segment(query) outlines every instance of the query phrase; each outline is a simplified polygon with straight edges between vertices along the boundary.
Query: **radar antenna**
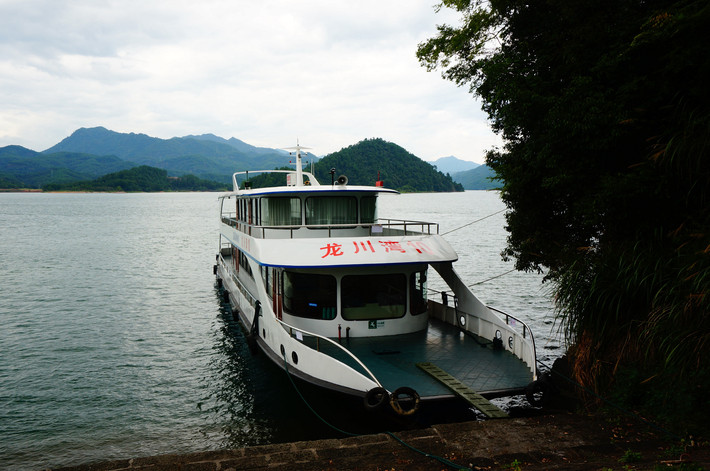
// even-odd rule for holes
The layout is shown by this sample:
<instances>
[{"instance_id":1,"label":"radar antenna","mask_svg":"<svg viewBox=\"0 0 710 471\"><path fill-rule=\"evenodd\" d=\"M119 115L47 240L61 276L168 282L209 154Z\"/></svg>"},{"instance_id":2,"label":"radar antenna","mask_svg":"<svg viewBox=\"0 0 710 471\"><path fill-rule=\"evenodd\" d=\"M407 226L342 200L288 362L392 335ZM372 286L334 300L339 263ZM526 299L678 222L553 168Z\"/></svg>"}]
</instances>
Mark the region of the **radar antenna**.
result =
<instances>
[{"instance_id":1,"label":"radar antenna","mask_svg":"<svg viewBox=\"0 0 710 471\"><path fill-rule=\"evenodd\" d=\"M309 150L312 148L301 146L297 138L297 145L294 147L288 147L283 150L296 151L296 186L303 186L304 182L303 181L303 173L301 157L301 150Z\"/></svg>"}]
</instances>

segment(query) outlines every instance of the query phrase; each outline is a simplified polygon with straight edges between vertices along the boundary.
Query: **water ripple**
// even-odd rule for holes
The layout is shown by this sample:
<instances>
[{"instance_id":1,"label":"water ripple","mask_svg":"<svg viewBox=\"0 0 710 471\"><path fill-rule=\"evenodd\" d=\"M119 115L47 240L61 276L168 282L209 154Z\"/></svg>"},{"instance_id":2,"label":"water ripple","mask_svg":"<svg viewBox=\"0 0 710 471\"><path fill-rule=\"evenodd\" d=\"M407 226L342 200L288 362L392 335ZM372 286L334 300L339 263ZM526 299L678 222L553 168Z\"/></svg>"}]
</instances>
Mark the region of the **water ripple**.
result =
<instances>
[{"instance_id":1,"label":"water ripple","mask_svg":"<svg viewBox=\"0 0 710 471\"><path fill-rule=\"evenodd\" d=\"M250 355L241 330L228 308L221 304L212 272L217 241L216 194L0 194L0 352L0 462L9 470L65 466L131 456L187 452L319 437L329 433L315 422L281 370L262 356ZM475 293L485 302L528 320L536 334L540 358L553 359L561 354L561 342L552 329L550 305L539 275L515 273L475 287ZM468 192L460 194L383 196L380 215L440 222L442 233L504 208L494 192ZM471 284L511 270L498 256L505 244L504 215L500 214L445 236L459 253L458 272Z\"/></svg>"}]
</instances>

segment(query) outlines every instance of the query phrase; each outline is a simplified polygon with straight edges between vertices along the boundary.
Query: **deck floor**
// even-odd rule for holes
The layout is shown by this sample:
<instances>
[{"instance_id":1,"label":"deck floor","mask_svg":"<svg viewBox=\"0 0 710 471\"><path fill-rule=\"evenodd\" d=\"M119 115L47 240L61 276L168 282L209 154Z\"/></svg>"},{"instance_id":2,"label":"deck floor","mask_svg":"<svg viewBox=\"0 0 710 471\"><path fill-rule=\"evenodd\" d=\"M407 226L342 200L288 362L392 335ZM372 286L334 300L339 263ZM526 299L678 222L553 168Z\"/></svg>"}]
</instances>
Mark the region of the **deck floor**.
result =
<instances>
[{"instance_id":1,"label":"deck floor","mask_svg":"<svg viewBox=\"0 0 710 471\"><path fill-rule=\"evenodd\" d=\"M474 390L480 393L523 388L532 381L532 373L524 363L509 352L493 350L489 341L464 334L457 328L436 319L431 319L427 330L407 335L361 338L343 339L342 344L361 360L373 373L386 389L392 391L402 386L407 386L416 390L422 398L452 395L451 390L415 366L420 362L431 362ZM328 353L349 364L354 364L344 353L335 351L336 347L328 346Z\"/></svg>"}]
</instances>

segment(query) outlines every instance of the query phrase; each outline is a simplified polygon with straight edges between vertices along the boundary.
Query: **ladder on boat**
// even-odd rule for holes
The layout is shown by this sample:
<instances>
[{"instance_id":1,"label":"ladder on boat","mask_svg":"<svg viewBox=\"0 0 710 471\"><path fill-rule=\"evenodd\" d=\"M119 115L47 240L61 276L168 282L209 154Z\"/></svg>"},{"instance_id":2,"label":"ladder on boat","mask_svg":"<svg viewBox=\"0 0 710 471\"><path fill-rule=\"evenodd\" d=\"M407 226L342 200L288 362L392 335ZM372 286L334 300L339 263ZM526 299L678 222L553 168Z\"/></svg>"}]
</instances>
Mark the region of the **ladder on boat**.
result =
<instances>
[{"instance_id":1,"label":"ladder on boat","mask_svg":"<svg viewBox=\"0 0 710 471\"><path fill-rule=\"evenodd\" d=\"M489 418L505 418L509 416L503 411L479 394L451 375L437 366L429 362L416 363L415 365L453 391L455 394L480 411Z\"/></svg>"}]
</instances>

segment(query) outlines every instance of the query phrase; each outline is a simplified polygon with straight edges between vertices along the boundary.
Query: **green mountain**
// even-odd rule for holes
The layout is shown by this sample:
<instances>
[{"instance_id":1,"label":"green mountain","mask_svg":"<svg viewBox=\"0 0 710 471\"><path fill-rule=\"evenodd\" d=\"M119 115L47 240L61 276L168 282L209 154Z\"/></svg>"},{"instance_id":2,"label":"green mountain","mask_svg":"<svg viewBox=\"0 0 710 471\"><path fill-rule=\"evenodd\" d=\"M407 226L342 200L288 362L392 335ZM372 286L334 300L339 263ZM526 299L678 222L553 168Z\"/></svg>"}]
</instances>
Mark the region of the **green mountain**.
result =
<instances>
[{"instance_id":1,"label":"green mountain","mask_svg":"<svg viewBox=\"0 0 710 471\"><path fill-rule=\"evenodd\" d=\"M211 134L168 139L159 139L142 134L114 132L102 127L79 129L56 145L42 152L37 152L18 146L0 147L0 188L38 188L50 184L64 185L68 183L93 180L104 175L142 165L166 170L169 176L193 175L198 179L214 181L229 185L234 171L282 168L294 159L286 151L252 146L234 138L227 140ZM335 168L338 176L345 173L353 185L373 185L378 173L386 186L403 191L462 191L463 187L446 175L399 146L381 139L368 139L329 155L320 161L315 155L306 154L304 161L316 161L314 170L319 180L326 183L330 181L330 169Z\"/></svg>"},{"instance_id":2,"label":"green mountain","mask_svg":"<svg viewBox=\"0 0 710 471\"><path fill-rule=\"evenodd\" d=\"M79 129L56 145L43 152L52 153L62 151L86 153L100 155L110 154L137 164L164 168L172 175L179 175L188 172L201 176L206 175L222 175L221 181L229 182L233 172L253 168L272 168L288 163L288 156L285 152L251 146L237 139L226 140L210 134L162 139L134 133L118 133L101 127Z\"/></svg>"},{"instance_id":3,"label":"green mountain","mask_svg":"<svg viewBox=\"0 0 710 471\"><path fill-rule=\"evenodd\" d=\"M315 164L315 176L321 184L328 184L331 180L330 169L335 168L335 178L341 175L346 175L351 185L374 185L378 175L386 187L406 192L436 192L463 191L463 187L448 176L436 170L428 163L408 152L403 148L397 145L379 138L367 139L328 155Z\"/></svg>"},{"instance_id":4,"label":"green mountain","mask_svg":"<svg viewBox=\"0 0 710 471\"><path fill-rule=\"evenodd\" d=\"M453 156L438 158L437 160L429 163L435 167L435 168L443 173L448 173L452 175L456 173L473 169L479 166L480 164L470 161L461 160Z\"/></svg>"},{"instance_id":5,"label":"green mountain","mask_svg":"<svg viewBox=\"0 0 710 471\"><path fill-rule=\"evenodd\" d=\"M192 135L184 136L183 139L194 139L214 142L228 145L245 154L254 154L258 155L271 154L280 154L284 156L289 155L288 151L281 149L266 148L253 146L233 137L226 139L220 137L213 134L204 134L200 135ZM302 154L311 157L316 157L312 154Z\"/></svg>"},{"instance_id":6,"label":"green mountain","mask_svg":"<svg viewBox=\"0 0 710 471\"><path fill-rule=\"evenodd\" d=\"M51 183L43 186L43 191L116 191L139 192L182 191L207 191L226 190L226 185L216 182L200 179L192 175L188 175L180 177L169 177L166 170L148 166L139 166L130 169L108 174L91 181L82 181L63 184Z\"/></svg>"},{"instance_id":7,"label":"green mountain","mask_svg":"<svg viewBox=\"0 0 710 471\"><path fill-rule=\"evenodd\" d=\"M37 188L48 183L59 183L92 179L107 173L132 168L135 164L110 155L101 156L88 154L68 152L59 152L47 154L36 152L20 146L7 146L0 149L0 188Z\"/></svg>"},{"instance_id":8,"label":"green mountain","mask_svg":"<svg viewBox=\"0 0 710 471\"><path fill-rule=\"evenodd\" d=\"M496 175L492 169L486 165L482 165L473 169L461 172L455 173L451 176L453 180L460 183L467 190L487 190L499 188L502 186L502 181L495 179Z\"/></svg>"}]
</instances>

